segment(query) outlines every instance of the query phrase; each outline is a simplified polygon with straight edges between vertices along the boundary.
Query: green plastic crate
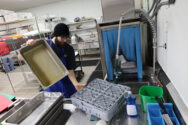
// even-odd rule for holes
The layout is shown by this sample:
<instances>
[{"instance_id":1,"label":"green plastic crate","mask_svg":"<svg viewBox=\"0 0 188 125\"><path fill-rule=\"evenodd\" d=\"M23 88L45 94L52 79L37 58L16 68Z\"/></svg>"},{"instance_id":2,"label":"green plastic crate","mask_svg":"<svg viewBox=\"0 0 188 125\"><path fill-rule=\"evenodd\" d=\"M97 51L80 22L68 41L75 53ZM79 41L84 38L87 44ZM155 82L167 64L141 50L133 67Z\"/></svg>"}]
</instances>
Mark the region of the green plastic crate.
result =
<instances>
[{"instance_id":1,"label":"green plastic crate","mask_svg":"<svg viewBox=\"0 0 188 125\"><path fill-rule=\"evenodd\" d=\"M163 95L163 89L159 87L153 86L142 86L139 91L140 99L141 103L141 107L144 112L147 112L147 103L157 103L157 100L156 102L155 97L159 97L157 98L161 99Z\"/></svg>"}]
</instances>

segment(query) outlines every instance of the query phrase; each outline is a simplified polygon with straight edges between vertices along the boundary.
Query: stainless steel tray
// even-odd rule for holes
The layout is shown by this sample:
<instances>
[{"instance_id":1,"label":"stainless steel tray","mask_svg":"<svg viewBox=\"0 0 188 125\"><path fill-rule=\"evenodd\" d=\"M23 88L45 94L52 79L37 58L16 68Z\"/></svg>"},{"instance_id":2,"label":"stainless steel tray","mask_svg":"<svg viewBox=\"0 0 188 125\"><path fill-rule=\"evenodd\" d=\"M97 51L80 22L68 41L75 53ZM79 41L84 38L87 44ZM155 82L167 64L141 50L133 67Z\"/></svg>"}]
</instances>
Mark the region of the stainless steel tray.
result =
<instances>
[{"instance_id":1,"label":"stainless steel tray","mask_svg":"<svg viewBox=\"0 0 188 125\"><path fill-rule=\"evenodd\" d=\"M40 82L41 86L45 89L49 87L64 77L68 75L68 72L66 68L51 48L46 41L42 40L38 40L36 44L32 46L28 46L20 50L20 52L23 57Z\"/></svg>"},{"instance_id":2,"label":"stainless steel tray","mask_svg":"<svg viewBox=\"0 0 188 125\"><path fill-rule=\"evenodd\" d=\"M0 123L3 121L15 112L19 109L25 104L29 101L28 99L20 100L21 99L17 100L15 104L13 106L9 111L5 112L2 114L0 114Z\"/></svg>"},{"instance_id":3,"label":"stainless steel tray","mask_svg":"<svg viewBox=\"0 0 188 125\"><path fill-rule=\"evenodd\" d=\"M36 96L25 104L19 109L11 115L5 120L2 123L2 125L29 125L34 125L47 113L50 108L52 108L54 103L61 97L63 96L61 95L63 94L59 93L42 92Z\"/></svg>"}]
</instances>

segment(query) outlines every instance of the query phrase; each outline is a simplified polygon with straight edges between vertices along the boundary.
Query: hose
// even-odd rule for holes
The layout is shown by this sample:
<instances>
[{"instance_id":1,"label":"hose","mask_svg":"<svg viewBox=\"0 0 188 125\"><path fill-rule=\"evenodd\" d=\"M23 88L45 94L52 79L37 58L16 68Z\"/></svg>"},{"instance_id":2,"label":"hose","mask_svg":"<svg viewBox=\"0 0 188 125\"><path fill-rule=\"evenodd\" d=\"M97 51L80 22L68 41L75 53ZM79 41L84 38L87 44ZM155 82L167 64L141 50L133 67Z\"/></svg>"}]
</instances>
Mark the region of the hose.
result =
<instances>
[{"instance_id":1,"label":"hose","mask_svg":"<svg viewBox=\"0 0 188 125\"><path fill-rule=\"evenodd\" d=\"M160 4L161 0L158 0L156 3L155 8L154 6L154 11L152 12L154 12L159 4Z\"/></svg>"},{"instance_id":2,"label":"hose","mask_svg":"<svg viewBox=\"0 0 188 125\"><path fill-rule=\"evenodd\" d=\"M149 15L155 6L157 2L157 0L154 0L150 9L148 12Z\"/></svg>"}]
</instances>

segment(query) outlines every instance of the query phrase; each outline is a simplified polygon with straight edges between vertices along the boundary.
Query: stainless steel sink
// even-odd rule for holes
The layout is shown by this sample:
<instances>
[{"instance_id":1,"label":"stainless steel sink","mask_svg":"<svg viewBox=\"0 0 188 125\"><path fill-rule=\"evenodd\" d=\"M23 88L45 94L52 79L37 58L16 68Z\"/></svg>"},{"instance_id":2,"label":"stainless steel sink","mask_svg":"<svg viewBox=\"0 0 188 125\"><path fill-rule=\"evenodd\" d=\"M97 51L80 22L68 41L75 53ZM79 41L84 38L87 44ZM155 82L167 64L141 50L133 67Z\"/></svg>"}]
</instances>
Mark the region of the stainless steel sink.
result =
<instances>
[{"instance_id":1,"label":"stainless steel sink","mask_svg":"<svg viewBox=\"0 0 188 125\"><path fill-rule=\"evenodd\" d=\"M12 109L13 111L8 114L10 114L2 123L2 125L29 125L34 125L36 124L53 109L57 102L63 98L61 94L62 93L53 93L43 92L39 94L32 99L26 102L23 102L19 103L19 106ZM60 104L63 105L63 104L64 103ZM41 123L40 125L42 125ZM61 109L61 106L60 107ZM63 111L63 108L62 109Z\"/></svg>"}]
</instances>

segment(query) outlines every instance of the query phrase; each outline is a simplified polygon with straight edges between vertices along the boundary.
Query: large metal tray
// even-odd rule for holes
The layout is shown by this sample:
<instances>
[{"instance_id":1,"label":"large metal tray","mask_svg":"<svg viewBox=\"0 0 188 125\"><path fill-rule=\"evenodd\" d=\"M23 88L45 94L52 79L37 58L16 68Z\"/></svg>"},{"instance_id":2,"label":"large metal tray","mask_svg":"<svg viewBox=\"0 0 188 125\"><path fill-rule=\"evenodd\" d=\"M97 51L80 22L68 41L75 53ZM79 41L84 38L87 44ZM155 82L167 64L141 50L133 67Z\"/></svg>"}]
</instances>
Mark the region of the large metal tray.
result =
<instances>
[{"instance_id":1,"label":"large metal tray","mask_svg":"<svg viewBox=\"0 0 188 125\"><path fill-rule=\"evenodd\" d=\"M64 104L67 102L63 99L59 99L61 100L57 101L57 103L55 103L55 105L43 116L44 117L35 124L38 125L65 125L71 115L71 109L75 108L71 106L74 106L71 104Z\"/></svg>"},{"instance_id":2,"label":"large metal tray","mask_svg":"<svg viewBox=\"0 0 188 125\"><path fill-rule=\"evenodd\" d=\"M61 98L62 98L62 94L60 93L58 93L42 92L36 96L25 104L19 109L2 122L2 125L29 125L34 125L43 118L50 109L53 108L54 104Z\"/></svg>"},{"instance_id":3,"label":"large metal tray","mask_svg":"<svg viewBox=\"0 0 188 125\"><path fill-rule=\"evenodd\" d=\"M38 40L36 44L32 46L28 46L20 50L20 52L23 57L40 82L41 86L45 89L46 89L64 77L68 75L68 72L66 68L51 48L46 41L42 40Z\"/></svg>"}]
</instances>

